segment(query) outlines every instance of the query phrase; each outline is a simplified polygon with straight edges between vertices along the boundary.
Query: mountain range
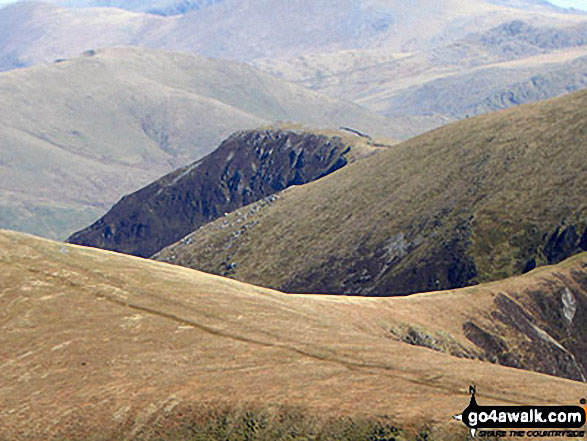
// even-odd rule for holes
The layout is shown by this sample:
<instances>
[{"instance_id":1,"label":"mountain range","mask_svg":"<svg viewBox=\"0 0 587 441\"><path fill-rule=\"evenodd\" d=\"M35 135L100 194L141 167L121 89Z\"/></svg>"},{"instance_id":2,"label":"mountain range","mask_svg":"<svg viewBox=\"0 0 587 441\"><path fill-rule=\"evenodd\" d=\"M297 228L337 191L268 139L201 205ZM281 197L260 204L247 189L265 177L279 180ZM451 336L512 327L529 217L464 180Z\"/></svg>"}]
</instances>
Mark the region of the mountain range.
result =
<instances>
[{"instance_id":1,"label":"mountain range","mask_svg":"<svg viewBox=\"0 0 587 441\"><path fill-rule=\"evenodd\" d=\"M257 60L255 65L280 77L332 96L343 96L392 119L405 133L395 135L406 138L452 121L517 105L549 98L585 88L587 81L585 65L587 58L587 22L564 27L534 26L524 19L506 22L484 32L475 32L464 38L442 46L410 54L400 54L388 49L357 50L305 55L295 58ZM417 125L401 124L408 116Z\"/></svg>"},{"instance_id":2,"label":"mountain range","mask_svg":"<svg viewBox=\"0 0 587 441\"><path fill-rule=\"evenodd\" d=\"M0 441L445 441L506 438L513 433L472 431L457 419L471 403L506 406L579 405L587 410L587 111L587 13L556 7L544 0L50 0L9 2L0 15ZM565 431L568 440L582 435Z\"/></svg>"},{"instance_id":3,"label":"mountain range","mask_svg":"<svg viewBox=\"0 0 587 441\"><path fill-rule=\"evenodd\" d=\"M587 15L560 10L544 2L508 2L500 4L486 0L471 0L467 2L451 0L440 3L429 0L420 0L407 3L396 0L361 1L357 0L319 1L304 0L285 4L277 0L252 0L245 2L234 0L223 0L185 14L167 17L113 8L64 8L50 3L22 2L12 4L0 10L1 70L74 56L86 50L120 45L188 51L215 57L250 61L259 58L277 58L354 49L380 49L405 54L443 46L476 32L485 31L506 22L522 19L536 26L568 26L586 21ZM417 29L419 38L412 36ZM76 39L68 38L75 33Z\"/></svg>"},{"instance_id":4,"label":"mountain range","mask_svg":"<svg viewBox=\"0 0 587 441\"><path fill-rule=\"evenodd\" d=\"M545 2L491 2L483 0L447 3L378 1L298 2L287 9L259 0L240 4L228 0L213 2L67 2L68 8L49 3L19 2L0 9L0 71L37 64L41 65L0 75L2 101L7 117L0 134L6 148L0 185L0 226L61 239L95 220L122 197L170 171L206 155L233 131L263 126L276 121L290 121L316 127L349 126L375 136L406 139L452 121L582 89L586 84L587 34L586 15L553 7ZM250 61L258 68L322 95L264 74L244 64L144 49L97 49L117 45L170 48ZM403 28L418 29L422 37L417 42L401 40L411 33ZM144 13L155 8L172 8L162 15ZM182 5L185 10L177 15L166 16ZM36 157L49 166L40 168ZM87 9L79 6L111 6Z\"/></svg>"},{"instance_id":5,"label":"mountain range","mask_svg":"<svg viewBox=\"0 0 587 441\"><path fill-rule=\"evenodd\" d=\"M69 7L114 7L134 11L146 12L163 15L182 14L195 10L202 9L215 3L219 3L226 0L147 0L143 1L133 0L121 1L123 0L48 0L50 2ZM520 9L535 9L538 7L561 12L570 12L570 10L559 7L545 0L489 0L490 4L513 7ZM572 11L578 13L582 12L575 9Z\"/></svg>"},{"instance_id":6,"label":"mountain range","mask_svg":"<svg viewBox=\"0 0 587 441\"><path fill-rule=\"evenodd\" d=\"M331 98L278 79L245 64L220 61L188 54L129 48L89 51L79 57L43 66L20 69L0 74L0 108L4 116L0 124L2 155L0 159L0 226L55 238L63 238L94 221L125 194L134 191L178 167L198 159L215 149L221 141L234 131L267 125L277 121L304 123L311 127L337 128L347 126L375 135L389 133L390 127L386 119L351 103Z\"/></svg>"},{"instance_id":7,"label":"mountain range","mask_svg":"<svg viewBox=\"0 0 587 441\"><path fill-rule=\"evenodd\" d=\"M307 0L285 5L281 2L224 0L219 1L150 2L74 1L50 3L22 2L0 9L0 71L77 56L85 51L115 46L129 46L193 52L210 56L251 62L258 68L334 97L351 100L392 119L395 138L407 138L463 117L554 96L584 87L585 27L587 16L576 10L564 10L542 1L491 1L487 0L436 2L421 0L417 2L340 0L336 2ZM462 81L473 81L478 89L469 98L457 85ZM540 74L542 87L538 92L526 84ZM495 98L515 88L515 97ZM417 39L411 37L413 32L419 33Z\"/></svg>"},{"instance_id":8,"label":"mountain range","mask_svg":"<svg viewBox=\"0 0 587 441\"><path fill-rule=\"evenodd\" d=\"M47 1L53 3L66 7L79 8L108 7L123 9L130 11L141 12L166 16L184 14L191 11L196 11L207 7L223 0L52 0Z\"/></svg>"}]
</instances>

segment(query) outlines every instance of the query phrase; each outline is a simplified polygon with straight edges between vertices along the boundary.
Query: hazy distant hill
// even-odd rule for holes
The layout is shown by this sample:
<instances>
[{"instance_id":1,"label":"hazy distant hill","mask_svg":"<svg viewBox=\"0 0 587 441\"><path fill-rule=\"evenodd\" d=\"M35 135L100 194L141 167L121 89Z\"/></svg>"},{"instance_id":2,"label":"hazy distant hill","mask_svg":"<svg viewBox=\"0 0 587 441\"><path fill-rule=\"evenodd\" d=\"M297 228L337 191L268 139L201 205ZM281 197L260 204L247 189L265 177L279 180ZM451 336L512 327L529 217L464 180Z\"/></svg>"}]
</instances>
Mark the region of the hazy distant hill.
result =
<instances>
[{"instance_id":1,"label":"hazy distant hill","mask_svg":"<svg viewBox=\"0 0 587 441\"><path fill-rule=\"evenodd\" d=\"M383 118L352 104L327 97L280 80L244 64L220 61L192 55L137 49L112 49L53 64L0 74L0 109L3 116L0 122L0 226L51 237L64 238L95 220L123 195L136 190L173 169L191 162L210 152L231 133L237 130L257 127L275 121L292 121L326 127L348 126L374 134L389 131L389 123Z\"/></svg>"},{"instance_id":2,"label":"hazy distant hill","mask_svg":"<svg viewBox=\"0 0 587 441\"><path fill-rule=\"evenodd\" d=\"M430 62L439 67L454 63L459 69L417 85L393 92L387 91L387 99L379 92L371 99L367 97L358 101L389 116L402 115L438 114L449 118L456 119L558 96L587 87L587 23L567 28L536 28L522 21L514 21L436 52Z\"/></svg>"},{"instance_id":3,"label":"hazy distant hill","mask_svg":"<svg viewBox=\"0 0 587 441\"><path fill-rule=\"evenodd\" d=\"M0 10L0 71L77 55L86 50L116 46L135 46L194 52L220 58L250 61L261 69L334 97L352 101L391 118L395 137L407 138L479 111L484 111L557 95L563 90L577 90L576 71L570 71L568 77L559 76L552 87L546 86L538 93L516 91L517 98L507 104L487 106L486 100L498 102L492 98L539 73L547 77L554 71L565 73L568 62L587 55L587 14L557 8L544 1L451 0L440 2L430 0L404 1L331 0L284 2L280 0L164 1L133 2L72 0L58 3L62 5L114 7L64 9L55 4L33 2L17 3ZM481 67L484 86L468 99L450 98L454 92L467 94L467 88L452 86L451 79L473 80ZM439 86L442 99L430 105ZM420 102L426 93L423 106L411 106L409 101ZM502 66L506 62L521 62L519 66Z\"/></svg>"},{"instance_id":4,"label":"hazy distant hill","mask_svg":"<svg viewBox=\"0 0 587 441\"><path fill-rule=\"evenodd\" d=\"M476 384L480 405L578 404L585 391L587 297L585 280L587 255L578 256L554 267L542 268L524 276L462 290L390 299L371 299L336 296L289 295L179 267L109 252L63 244L0 230L0 256L2 328L0 339L3 366L0 378L0 438L58 441L119 439L173 441L188 439L215 441L320 439L354 441L377 440L462 440L468 438L468 428L449 417L463 410L469 402L468 385Z\"/></svg>"},{"instance_id":5,"label":"hazy distant hill","mask_svg":"<svg viewBox=\"0 0 587 441\"><path fill-rule=\"evenodd\" d=\"M255 61L257 66L283 78L333 96L343 96L391 118L405 131L405 138L452 120L552 97L584 88L587 84L587 22L567 27L535 26L526 21L515 20L501 24L485 32L476 32L450 44L411 54L400 54L387 49L358 50L306 55L291 59L271 59Z\"/></svg>"},{"instance_id":6,"label":"hazy distant hill","mask_svg":"<svg viewBox=\"0 0 587 441\"><path fill-rule=\"evenodd\" d=\"M586 55L564 63L542 63L537 65L507 66L480 68L468 72L430 81L421 86L415 86L395 95L386 101L384 114L390 117L410 115L440 115L454 120L546 99L587 88L587 50Z\"/></svg>"},{"instance_id":7,"label":"hazy distant hill","mask_svg":"<svg viewBox=\"0 0 587 441\"><path fill-rule=\"evenodd\" d=\"M232 277L246 282L294 292L348 293L370 295L390 295L450 288L495 280L524 272L542 264L554 263L587 248L587 155L587 90L560 98L465 120L428 133L351 165L319 181L283 191L272 205L253 206L202 227L181 241L156 255L157 259ZM249 226L243 229L244 212Z\"/></svg>"},{"instance_id":8,"label":"hazy distant hill","mask_svg":"<svg viewBox=\"0 0 587 441\"><path fill-rule=\"evenodd\" d=\"M139 11L165 15L176 14L181 14L200 9L225 0L46 0L51 2L66 6L75 7L115 7L135 11ZM547 1L543 0L487 0L491 4L529 10L535 10L539 8L552 11L567 12L571 11L558 7Z\"/></svg>"},{"instance_id":9,"label":"hazy distant hill","mask_svg":"<svg viewBox=\"0 0 587 441\"><path fill-rule=\"evenodd\" d=\"M210 154L194 163L178 169L132 194L125 196L105 215L93 224L71 236L67 242L147 257L172 244L197 228L228 213L293 185L301 185L323 177L345 166L357 158L376 152L377 148L372 146L362 137L343 132L317 133L300 130L272 128L239 132L232 135Z\"/></svg>"},{"instance_id":10,"label":"hazy distant hill","mask_svg":"<svg viewBox=\"0 0 587 441\"><path fill-rule=\"evenodd\" d=\"M585 19L585 15L563 12L542 2L507 2L507 6L484 0L446 0L442 2L431 0L415 0L408 2L402 0L372 1L344 0L303 0L292 2L277 0L225 0L172 18L111 8L66 9L50 4L27 2L12 4L0 10L0 70L76 55L87 49L124 45L191 51L215 57L246 60L262 57L288 57L318 52L381 48L395 52L409 53L446 45L473 32L480 32L516 19L522 19L533 25L571 25Z\"/></svg>"}]
</instances>

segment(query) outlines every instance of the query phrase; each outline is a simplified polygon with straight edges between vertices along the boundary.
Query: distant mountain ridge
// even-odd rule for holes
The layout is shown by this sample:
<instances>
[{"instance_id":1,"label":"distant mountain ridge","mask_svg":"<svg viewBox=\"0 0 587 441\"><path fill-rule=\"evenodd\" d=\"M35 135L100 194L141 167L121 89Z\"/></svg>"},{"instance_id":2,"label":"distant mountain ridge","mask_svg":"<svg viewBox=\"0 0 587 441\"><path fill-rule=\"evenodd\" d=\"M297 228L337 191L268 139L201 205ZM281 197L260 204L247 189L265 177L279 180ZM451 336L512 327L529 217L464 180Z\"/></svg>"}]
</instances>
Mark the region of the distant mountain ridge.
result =
<instances>
[{"instance_id":1,"label":"distant mountain ridge","mask_svg":"<svg viewBox=\"0 0 587 441\"><path fill-rule=\"evenodd\" d=\"M83 56L45 66L39 66L0 74L0 108L4 116L0 122L0 226L54 238L63 239L97 219L125 194L132 192L176 168L198 159L207 154L234 131L254 128L281 121L333 128L349 126L371 134L383 134L392 128L387 120L354 104L330 98L278 79L245 64L220 61L192 55L142 49L110 49L102 51L89 51Z\"/></svg>"},{"instance_id":2,"label":"distant mountain ridge","mask_svg":"<svg viewBox=\"0 0 587 441\"><path fill-rule=\"evenodd\" d=\"M421 86L415 86L395 95L386 102L386 115L391 118L402 115L438 114L455 120L508 108L522 104L538 101L569 93L587 88L587 50L584 56L566 62L524 67L492 67L476 69L472 72L455 75L431 81ZM461 86L467 84L466 89Z\"/></svg>"},{"instance_id":3,"label":"distant mountain ridge","mask_svg":"<svg viewBox=\"0 0 587 441\"><path fill-rule=\"evenodd\" d=\"M524 8L533 8L539 6L554 10L571 12L573 13L584 12L575 8L565 8L561 6L556 5L546 0L488 0L493 4L505 6L512 6L523 9Z\"/></svg>"},{"instance_id":4,"label":"distant mountain ridge","mask_svg":"<svg viewBox=\"0 0 587 441\"><path fill-rule=\"evenodd\" d=\"M162 15L175 15L184 14L195 10L199 10L212 4L221 2L225 0L148 0L146 1L138 0L46 0L63 6L72 7L114 7L124 9L131 11L145 12ZM532 9L538 7L542 7L549 10L564 12L576 12L576 10L568 9L556 6L545 0L488 0L491 4L522 9Z\"/></svg>"},{"instance_id":5,"label":"distant mountain ridge","mask_svg":"<svg viewBox=\"0 0 587 441\"><path fill-rule=\"evenodd\" d=\"M550 66L557 77L550 91L546 86L539 92L517 93L511 104L556 96L562 90L573 91L580 87L572 69L567 80L558 75L568 67L564 64L587 54L586 31L587 14L561 9L541 1L448 0L441 2L422 0L408 2L397 0L302 0L292 3L279 0L165 1L158 2L72 1L68 5L108 5L128 8L62 8L55 4L39 3L17 3L0 10L0 71L75 57L84 51L116 46L132 46L198 53L219 58L246 61L263 70L330 96L352 101L391 118L396 137L405 139L475 112L471 109L498 109L484 103L508 87L531 79L536 74L501 70L505 61L528 63L548 80ZM460 76L465 81L475 76L474 69L484 67L484 88L478 101L462 103L451 101L451 80ZM447 107L439 100L433 105L413 106L405 110L400 105L410 100L409 94L429 91L445 84L447 89L440 90ZM158 15L146 13L154 8L162 8ZM529 58L545 55L540 62Z\"/></svg>"},{"instance_id":6,"label":"distant mountain ridge","mask_svg":"<svg viewBox=\"0 0 587 441\"><path fill-rule=\"evenodd\" d=\"M416 121L428 118L429 123L415 124L415 131L406 124L406 138L454 120L568 93L585 87L585 62L587 55L587 22L565 27L537 26L523 20L513 20L483 32L476 32L449 44L409 55L399 55L386 50L353 51L308 55L292 59L268 59L255 62L257 66L278 76L332 96L343 96L392 119L407 118ZM500 96L512 98L499 99Z\"/></svg>"},{"instance_id":7,"label":"distant mountain ridge","mask_svg":"<svg viewBox=\"0 0 587 441\"><path fill-rule=\"evenodd\" d=\"M86 50L115 46L135 46L195 52L210 56L248 61L261 57L289 57L311 53L358 49L386 48L393 51L407 53L443 46L475 32L484 31L505 22L521 19L537 26L562 26L580 22L586 16L564 12L539 4L531 7L525 2L523 7L497 5L485 0L447 0L441 3L430 0L416 0L408 3L398 0L377 1L341 0L302 0L292 3L275 0L225 0L218 2L161 3L162 7L183 5L194 10L186 14L168 17L110 8L93 8L63 9L54 4L21 2L0 9L0 49L1 70L74 56ZM137 9L155 7L156 3L147 3ZM116 6L121 2L99 2ZM412 36L415 31L420 36L416 39Z\"/></svg>"},{"instance_id":8,"label":"distant mountain ridge","mask_svg":"<svg viewBox=\"0 0 587 441\"><path fill-rule=\"evenodd\" d=\"M178 15L184 14L192 11L196 11L224 0L128 0L47 0L65 7L87 8L94 7L113 7L136 12L146 12L152 14L165 16Z\"/></svg>"},{"instance_id":9,"label":"distant mountain ridge","mask_svg":"<svg viewBox=\"0 0 587 441\"><path fill-rule=\"evenodd\" d=\"M526 22L521 20L516 20L503 24L480 35L479 42L490 49L494 48L500 50L503 55L508 56L515 56L521 53L526 56L532 55L537 53L541 50L547 50L562 49L572 47L578 47L587 45L587 22L585 23L562 29L549 27L544 28L533 26ZM527 46L522 48L515 48L523 45Z\"/></svg>"}]
</instances>

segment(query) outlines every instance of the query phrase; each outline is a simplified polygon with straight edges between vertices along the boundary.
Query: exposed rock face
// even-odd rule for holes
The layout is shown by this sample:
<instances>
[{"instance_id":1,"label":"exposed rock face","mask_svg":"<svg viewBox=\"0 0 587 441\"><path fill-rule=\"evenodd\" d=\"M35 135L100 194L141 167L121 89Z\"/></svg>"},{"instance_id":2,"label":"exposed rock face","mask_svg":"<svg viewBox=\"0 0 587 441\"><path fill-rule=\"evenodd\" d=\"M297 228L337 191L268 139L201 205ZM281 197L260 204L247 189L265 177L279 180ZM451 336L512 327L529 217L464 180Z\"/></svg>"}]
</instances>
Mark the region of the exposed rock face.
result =
<instances>
[{"instance_id":1,"label":"exposed rock face","mask_svg":"<svg viewBox=\"0 0 587 441\"><path fill-rule=\"evenodd\" d=\"M406 323L389 327L392 338L417 346L421 346L461 358L477 359L515 368L529 370L583 382L587 382L587 329L585 325L587 318L587 266L586 253L550 269L527 276L527 283L518 278L519 283L503 283L492 290L490 303L483 303L481 290L474 292L480 299L474 310L463 315L461 331L468 343L459 343L459 335ZM455 305L455 311L462 305Z\"/></svg>"},{"instance_id":2,"label":"exposed rock face","mask_svg":"<svg viewBox=\"0 0 587 441\"><path fill-rule=\"evenodd\" d=\"M587 250L587 228L585 226L581 235L579 227L575 225L571 225L567 227L557 227L555 231L551 234L546 243L543 252L549 263L558 263L575 253Z\"/></svg>"},{"instance_id":3,"label":"exposed rock face","mask_svg":"<svg viewBox=\"0 0 587 441\"><path fill-rule=\"evenodd\" d=\"M555 274L555 278L543 281L541 288L530 291L517 301L504 294L497 295L494 300L495 308L484 320L472 320L464 323L463 329L468 339L484 351L485 359L502 365L524 369L529 369L578 381L587 382L587 329L584 325L587 319L587 304L585 293L587 286L587 277L585 271L576 270L572 272L570 277Z\"/></svg>"},{"instance_id":4,"label":"exposed rock face","mask_svg":"<svg viewBox=\"0 0 587 441\"><path fill-rule=\"evenodd\" d=\"M482 34L479 38L479 42L491 50L507 56L513 56L518 53L527 56L545 50L562 49L572 47L579 47L587 44L587 27L583 24L567 28L543 28L534 26L524 21L516 20L502 24Z\"/></svg>"},{"instance_id":5,"label":"exposed rock face","mask_svg":"<svg viewBox=\"0 0 587 441\"><path fill-rule=\"evenodd\" d=\"M435 79L399 92L390 99L385 114L391 118L401 115L434 114L444 115L451 119L462 119L467 117L512 107L522 104L538 101L587 88L587 57L583 56L565 62L525 67L497 68L493 65L478 68L472 71L464 71L455 75ZM466 89L460 86L467 84Z\"/></svg>"},{"instance_id":6,"label":"exposed rock face","mask_svg":"<svg viewBox=\"0 0 587 441\"><path fill-rule=\"evenodd\" d=\"M71 236L67 242L147 257L182 238L202 225L232 211L293 185L299 185L318 179L343 167L348 163L352 147L336 136L332 137L305 132L274 130L237 132L222 143L213 153L190 165L173 172L144 188L123 198L104 216L91 226Z\"/></svg>"}]
</instances>

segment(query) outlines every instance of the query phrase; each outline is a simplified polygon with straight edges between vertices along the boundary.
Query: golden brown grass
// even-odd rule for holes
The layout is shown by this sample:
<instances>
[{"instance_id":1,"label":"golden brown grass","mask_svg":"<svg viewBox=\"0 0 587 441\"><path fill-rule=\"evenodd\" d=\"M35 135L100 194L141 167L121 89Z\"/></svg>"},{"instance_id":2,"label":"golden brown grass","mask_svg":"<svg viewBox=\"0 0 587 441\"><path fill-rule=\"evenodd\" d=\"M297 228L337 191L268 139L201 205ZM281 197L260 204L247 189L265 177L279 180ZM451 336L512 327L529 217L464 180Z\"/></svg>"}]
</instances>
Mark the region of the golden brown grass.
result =
<instances>
[{"instance_id":1,"label":"golden brown grass","mask_svg":"<svg viewBox=\"0 0 587 441\"><path fill-rule=\"evenodd\" d=\"M379 422L405 429L404 436L414 440L419 430L429 430L433 439L464 439L466 431L449 417L466 407L468 385L476 383L481 401L489 403L573 403L585 394L584 384L558 378L455 357L395 340L388 329L410 323L445 332L466 346L460 325L463 319L478 315L498 292L521 294L546 282L555 270L560 275L585 268L585 254L554 268L544 268L519 278L464 290L391 299L355 298L332 296L288 295L176 266L99 250L66 245L3 230L0 235L0 439L20 440L57 439L199 439L171 437L201 420L201 427L222 428L222 416L205 417L207 411L219 415L223 409L237 409L226 417L236 419L252 408L253 418L275 420L281 412L290 418L302 415L299 427L326 431L323 438L301 434L299 439L344 439L343 430L355 427L358 440ZM326 429L343 431L328 438ZM243 419L236 426L247 427Z\"/></svg>"}]
</instances>

